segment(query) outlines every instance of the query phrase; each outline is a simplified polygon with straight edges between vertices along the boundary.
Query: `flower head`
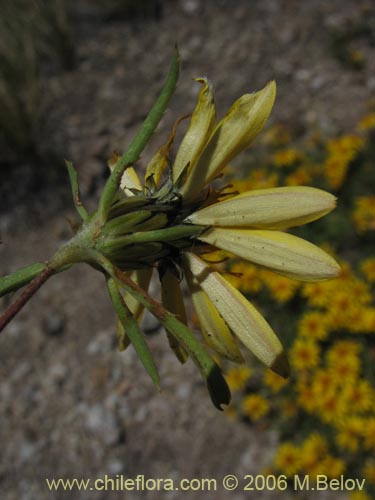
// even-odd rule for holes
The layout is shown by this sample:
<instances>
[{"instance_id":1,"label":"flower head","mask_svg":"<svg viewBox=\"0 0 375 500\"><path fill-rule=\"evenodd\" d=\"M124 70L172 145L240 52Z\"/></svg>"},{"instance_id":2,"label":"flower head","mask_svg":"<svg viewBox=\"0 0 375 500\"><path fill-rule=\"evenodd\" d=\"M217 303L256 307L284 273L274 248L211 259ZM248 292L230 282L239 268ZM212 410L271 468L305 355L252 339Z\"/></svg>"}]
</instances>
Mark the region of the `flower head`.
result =
<instances>
[{"instance_id":1,"label":"flower head","mask_svg":"<svg viewBox=\"0 0 375 500\"><path fill-rule=\"evenodd\" d=\"M175 127L167 143L159 149L148 165L143 183L132 168L127 169L122 179L123 194L110 210L111 220L118 233L106 239L103 250L121 268L144 267L151 273L156 266L161 281L163 305L186 325L187 321L180 281L185 277L200 326L204 344L221 356L238 363L244 362L238 343L246 347L277 374L287 377L289 372L288 362L281 343L270 326L257 310L222 274L220 268L210 261L207 255L215 249L221 249L286 277L307 281L325 280L339 275L339 267L333 258L317 247L283 230L313 221L329 213L335 206L335 197L319 189L301 186L258 189L240 194L227 192L227 188L218 186L218 176L234 157L248 147L262 129L271 111L276 96L276 84L272 82L259 92L244 95L233 104L222 120L216 122L216 111L211 86L206 78L197 78L201 90L186 133L172 162L172 148L175 132ZM167 330L169 341L179 360L184 362L188 355L172 332ZM129 212L132 222L137 215L138 223L130 229L115 221L122 220L127 224Z\"/></svg>"},{"instance_id":2,"label":"flower head","mask_svg":"<svg viewBox=\"0 0 375 500\"><path fill-rule=\"evenodd\" d=\"M178 74L178 58L176 54L163 90L138 133L123 156L113 154L109 162L112 172L103 190L97 210L88 215L80 199L76 173L71 163L67 163L77 210L83 222L72 239L60 249L48 263L23 270L17 278L17 286L6 280L3 289L9 291L20 287L41 272L42 278L34 283L33 293L49 276L83 261L104 273L111 299L119 319L118 336L121 351L132 343L155 385L159 387L159 376L149 348L139 326L144 307L157 317L165 328L170 346L181 363L192 357L206 381L215 406L230 402L230 392L218 366L208 354L209 350L238 363L244 363L240 345L245 346L277 374L288 377L289 366L282 344L267 322L253 305L222 275L220 268L206 257L214 249L221 249L286 277L309 281L325 280L339 275L339 267L332 257L316 246L284 231L292 227L311 222L329 213L335 206L335 197L321 190L303 186L258 189L240 194L231 192L217 180L225 167L242 151L248 148L264 126L271 112L276 94L276 83L271 82L258 92L244 95L233 104L223 118L217 122L212 88L206 78L197 78L201 91L186 133L173 160L173 146L178 120L167 141L156 153L147 166L143 181L139 178L134 165L162 116L175 87ZM185 277L201 328L202 343L188 330L189 316L184 304L184 290L180 284ZM152 273L157 270L162 288L162 306L147 294ZM11 308L5 318L8 322L14 312Z\"/></svg>"}]
</instances>

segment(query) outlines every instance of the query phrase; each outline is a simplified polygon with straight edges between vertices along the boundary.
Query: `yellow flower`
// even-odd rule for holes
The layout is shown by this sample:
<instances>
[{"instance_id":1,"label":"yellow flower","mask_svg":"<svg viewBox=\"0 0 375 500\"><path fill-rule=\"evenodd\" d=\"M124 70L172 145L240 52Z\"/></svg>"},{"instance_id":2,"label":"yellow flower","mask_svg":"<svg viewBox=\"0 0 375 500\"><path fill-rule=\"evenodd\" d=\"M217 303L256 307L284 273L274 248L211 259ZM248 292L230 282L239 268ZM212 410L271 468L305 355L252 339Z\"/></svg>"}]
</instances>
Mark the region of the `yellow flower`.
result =
<instances>
[{"instance_id":1,"label":"yellow flower","mask_svg":"<svg viewBox=\"0 0 375 500\"><path fill-rule=\"evenodd\" d=\"M337 478L341 476L345 471L346 467L346 463L341 459L331 456L327 455L323 460L322 463L322 467L325 472L326 475L330 478Z\"/></svg>"},{"instance_id":2,"label":"yellow flower","mask_svg":"<svg viewBox=\"0 0 375 500\"><path fill-rule=\"evenodd\" d=\"M373 450L375 453L375 417L371 415L371 417L366 418L365 423L362 429L362 435L364 439L364 445L367 450Z\"/></svg>"},{"instance_id":3,"label":"yellow flower","mask_svg":"<svg viewBox=\"0 0 375 500\"><path fill-rule=\"evenodd\" d=\"M349 158L345 157L340 157L332 156L327 158L323 166L323 171L326 178L329 186L334 189L340 188L344 181L348 170L349 164Z\"/></svg>"},{"instance_id":4,"label":"yellow flower","mask_svg":"<svg viewBox=\"0 0 375 500\"><path fill-rule=\"evenodd\" d=\"M299 380L297 383L297 401L299 406L309 413L311 413L315 410L316 406L316 401L313 390L311 386L307 381L303 380Z\"/></svg>"},{"instance_id":5,"label":"yellow flower","mask_svg":"<svg viewBox=\"0 0 375 500\"><path fill-rule=\"evenodd\" d=\"M278 177L276 173L267 173L264 168L254 168L250 173L250 175L243 180L234 180L232 183L233 189L242 192L251 190L256 189L263 189L276 187L278 184Z\"/></svg>"},{"instance_id":6,"label":"yellow flower","mask_svg":"<svg viewBox=\"0 0 375 500\"><path fill-rule=\"evenodd\" d=\"M340 157L344 157L350 160L352 160L363 146L364 144L364 139L360 135L354 134L347 134L349 135L344 135L338 138L329 140L327 144L327 148L330 155Z\"/></svg>"},{"instance_id":7,"label":"yellow flower","mask_svg":"<svg viewBox=\"0 0 375 500\"><path fill-rule=\"evenodd\" d=\"M314 368L318 365L319 361L319 357L320 351L318 346L316 342L311 339L306 339L298 338L294 343L290 353L291 364L293 365L296 370L306 370Z\"/></svg>"},{"instance_id":8,"label":"yellow flower","mask_svg":"<svg viewBox=\"0 0 375 500\"><path fill-rule=\"evenodd\" d=\"M350 500L371 500L371 498L368 494L363 491L351 491L349 494L349 496Z\"/></svg>"},{"instance_id":9,"label":"yellow flower","mask_svg":"<svg viewBox=\"0 0 375 500\"><path fill-rule=\"evenodd\" d=\"M348 405L352 410L352 411L357 413L364 412L370 410L374 406L375 398L375 394L374 390L371 385L367 380L358 380L355 384L351 385L346 385L343 392L342 397L346 399Z\"/></svg>"},{"instance_id":10,"label":"yellow flower","mask_svg":"<svg viewBox=\"0 0 375 500\"><path fill-rule=\"evenodd\" d=\"M288 186L302 186L307 183L311 182L311 176L307 171L305 167L299 167L291 174L286 177L285 182Z\"/></svg>"},{"instance_id":11,"label":"yellow flower","mask_svg":"<svg viewBox=\"0 0 375 500\"><path fill-rule=\"evenodd\" d=\"M358 342L352 341L337 341L327 352L326 357L329 370L333 375L338 377L338 379L344 382L354 382L359 375L361 364L359 357L360 345Z\"/></svg>"},{"instance_id":12,"label":"yellow flower","mask_svg":"<svg viewBox=\"0 0 375 500\"><path fill-rule=\"evenodd\" d=\"M249 367L245 365L240 366L231 368L226 375L226 379L229 386L231 390L235 391L239 391L244 389L248 380L251 376L251 371Z\"/></svg>"},{"instance_id":13,"label":"yellow flower","mask_svg":"<svg viewBox=\"0 0 375 500\"><path fill-rule=\"evenodd\" d=\"M371 129L375 127L375 113L370 113L366 115L359 121L358 125L358 129L362 131L365 131Z\"/></svg>"},{"instance_id":14,"label":"yellow flower","mask_svg":"<svg viewBox=\"0 0 375 500\"><path fill-rule=\"evenodd\" d=\"M281 276L277 275L265 270L264 269L261 273L262 280L266 285L270 292L273 298L280 303L284 303L291 299L294 295L300 284L294 280Z\"/></svg>"},{"instance_id":15,"label":"yellow flower","mask_svg":"<svg viewBox=\"0 0 375 500\"><path fill-rule=\"evenodd\" d=\"M265 371L263 378L263 380L264 384L268 386L271 390L272 392L276 393L280 391L286 384L287 386L287 381L278 375L273 372L269 371Z\"/></svg>"},{"instance_id":16,"label":"yellow flower","mask_svg":"<svg viewBox=\"0 0 375 500\"><path fill-rule=\"evenodd\" d=\"M340 419L337 426L338 430L336 437L336 441L339 446L344 449L354 452L358 451L359 447L359 442L362 432L362 428L365 424L365 420L361 418L357 417L347 417L344 419Z\"/></svg>"},{"instance_id":17,"label":"yellow flower","mask_svg":"<svg viewBox=\"0 0 375 500\"><path fill-rule=\"evenodd\" d=\"M365 492L363 491L357 491L353 492L350 492L349 494L350 500L371 500L370 496Z\"/></svg>"},{"instance_id":18,"label":"yellow flower","mask_svg":"<svg viewBox=\"0 0 375 500\"><path fill-rule=\"evenodd\" d=\"M315 457L316 461L321 457L327 454L328 446L327 440L321 435L316 432L312 432L303 442L301 451L308 457Z\"/></svg>"},{"instance_id":19,"label":"yellow flower","mask_svg":"<svg viewBox=\"0 0 375 500\"><path fill-rule=\"evenodd\" d=\"M375 196L360 196L355 199L355 207L354 211L352 215L354 223L356 227L359 232L371 231L375 231Z\"/></svg>"},{"instance_id":20,"label":"yellow flower","mask_svg":"<svg viewBox=\"0 0 375 500\"><path fill-rule=\"evenodd\" d=\"M269 404L267 400L262 396L258 394L252 394L245 397L242 401L242 409L244 414L252 420L256 421L260 419L266 415L269 411Z\"/></svg>"},{"instance_id":21,"label":"yellow flower","mask_svg":"<svg viewBox=\"0 0 375 500\"><path fill-rule=\"evenodd\" d=\"M328 423L334 423L337 419L342 417L347 411L347 406L345 401L341 398L340 398L338 392L333 391L321 395L321 399L317 403L317 411L319 415L322 420Z\"/></svg>"},{"instance_id":22,"label":"yellow flower","mask_svg":"<svg viewBox=\"0 0 375 500\"><path fill-rule=\"evenodd\" d=\"M301 468L301 450L291 443L285 442L278 447L274 461L276 466L281 472L285 473L289 477L297 473Z\"/></svg>"},{"instance_id":23,"label":"yellow flower","mask_svg":"<svg viewBox=\"0 0 375 500\"><path fill-rule=\"evenodd\" d=\"M306 473L311 474L315 470L317 466L327 454L328 446L326 439L323 436L316 433L312 433L305 439L301 446L300 452L301 462L301 467Z\"/></svg>"},{"instance_id":24,"label":"yellow flower","mask_svg":"<svg viewBox=\"0 0 375 500\"><path fill-rule=\"evenodd\" d=\"M360 267L362 272L365 276L368 281L374 283L375 281L375 258L369 258L364 260L363 260Z\"/></svg>"},{"instance_id":25,"label":"yellow flower","mask_svg":"<svg viewBox=\"0 0 375 500\"><path fill-rule=\"evenodd\" d=\"M259 292L262 287L262 283L259 276L259 271L256 266L246 262L241 261L233 263L230 267L230 272L235 274L232 276L228 275L228 280L235 286L241 289L245 293L254 293Z\"/></svg>"},{"instance_id":26,"label":"yellow flower","mask_svg":"<svg viewBox=\"0 0 375 500\"><path fill-rule=\"evenodd\" d=\"M329 140L327 144L328 156L324 165L324 172L330 187L337 189L340 187L345 179L350 162L354 159L364 142L362 137L353 134L351 135L345 135L336 139Z\"/></svg>"},{"instance_id":27,"label":"yellow flower","mask_svg":"<svg viewBox=\"0 0 375 500\"><path fill-rule=\"evenodd\" d=\"M351 362L350 361L358 356L361 350L361 344L355 341L345 340L341 340L343 341L338 341L332 346L328 352L327 357L328 362L333 365L337 362L342 360Z\"/></svg>"},{"instance_id":28,"label":"yellow flower","mask_svg":"<svg viewBox=\"0 0 375 500\"><path fill-rule=\"evenodd\" d=\"M298 325L298 332L301 336L316 340L322 340L327 339L328 333L325 315L323 313L316 311L311 311L302 315Z\"/></svg>"},{"instance_id":29,"label":"yellow flower","mask_svg":"<svg viewBox=\"0 0 375 500\"><path fill-rule=\"evenodd\" d=\"M318 369L314 371L312 382L312 392L313 396L316 400L318 405L321 401L323 395L331 394L335 392L337 388L341 383L341 378L337 376L336 372L333 369L332 371L324 369Z\"/></svg>"},{"instance_id":30,"label":"yellow flower","mask_svg":"<svg viewBox=\"0 0 375 500\"><path fill-rule=\"evenodd\" d=\"M276 167L288 167L295 164L296 163L300 160L301 160L301 154L296 150L292 148L288 148L276 152L273 157L273 161Z\"/></svg>"},{"instance_id":31,"label":"yellow flower","mask_svg":"<svg viewBox=\"0 0 375 500\"><path fill-rule=\"evenodd\" d=\"M143 257L146 245L126 249L141 255L139 266L147 267L149 272L156 263L163 289L162 296L164 306L182 321L187 322L180 282L182 277L186 278L205 344L220 355L236 362L244 362L236 340L254 353L265 365L284 377L289 375L289 365L282 345L270 326L253 305L230 282L209 258L208 253L216 249L225 251L287 277L307 281L316 281L334 278L339 274L340 268L334 259L317 246L283 231L292 227L308 223L324 216L334 209L336 202L335 196L319 189L303 186L258 189L233 195L224 188L210 186L232 159L249 146L263 128L272 109L277 87L273 81L260 91L240 97L220 121L216 121L216 112L211 85L205 78L198 78L201 90L186 133L178 149L173 164L169 162L175 131L174 129L166 145L159 149L146 168L144 187L131 167L127 170L123 179L123 188L130 199L137 192L145 204L143 231L156 221L159 225L150 229L153 255ZM180 361L186 361L186 350L181 347L173 336L173 332L167 332L170 343ZM171 227L169 238L166 242L163 234ZM253 275L254 267L248 270L249 281ZM260 285L245 285L245 291ZM155 239L158 231L163 235L162 239ZM169 167L169 176L164 171Z\"/></svg>"},{"instance_id":32,"label":"yellow flower","mask_svg":"<svg viewBox=\"0 0 375 500\"><path fill-rule=\"evenodd\" d=\"M263 90L256 93L243 95L235 102L221 121L216 126L216 113L210 86L205 79L198 79L203 84L197 106L192 116L189 128L178 150L175 161L172 167L172 179L175 184L181 179L180 194L186 199L194 199L200 194L202 189L226 167L234 157L249 146L262 129L267 120L273 106L276 94L276 86L274 82L269 83ZM187 167L186 175L182 178L181 177Z\"/></svg>"}]
</instances>

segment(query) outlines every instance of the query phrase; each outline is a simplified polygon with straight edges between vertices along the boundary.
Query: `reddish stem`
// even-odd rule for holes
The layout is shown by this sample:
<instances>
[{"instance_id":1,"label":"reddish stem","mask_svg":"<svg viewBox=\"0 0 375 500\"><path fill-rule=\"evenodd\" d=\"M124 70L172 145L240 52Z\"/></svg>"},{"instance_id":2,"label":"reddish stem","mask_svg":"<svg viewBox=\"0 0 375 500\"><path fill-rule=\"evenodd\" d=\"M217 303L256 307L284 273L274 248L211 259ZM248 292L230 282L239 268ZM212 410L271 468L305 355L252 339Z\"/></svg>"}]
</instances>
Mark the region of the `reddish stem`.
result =
<instances>
[{"instance_id":1,"label":"reddish stem","mask_svg":"<svg viewBox=\"0 0 375 500\"><path fill-rule=\"evenodd\" d=\"M0 332L4 329L7 324L13 319L24 306L28 301L47 280L54 273L53 269L47 266L40 274L33 279L27 287L22 293L17 300L10 305L0 317Z\"/></svg>"}]
</instances>

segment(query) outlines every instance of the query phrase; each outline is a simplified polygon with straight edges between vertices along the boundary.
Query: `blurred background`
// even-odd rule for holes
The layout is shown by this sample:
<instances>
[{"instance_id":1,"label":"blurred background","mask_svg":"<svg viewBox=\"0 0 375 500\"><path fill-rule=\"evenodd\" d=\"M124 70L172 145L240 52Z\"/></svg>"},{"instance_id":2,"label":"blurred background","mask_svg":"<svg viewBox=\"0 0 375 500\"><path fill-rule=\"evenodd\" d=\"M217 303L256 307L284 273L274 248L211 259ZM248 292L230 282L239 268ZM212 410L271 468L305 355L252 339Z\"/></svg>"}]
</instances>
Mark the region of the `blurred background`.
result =
<instances>
[{"instance_id":1,"label":"blurred background","mask_svg":"<svg viewBox=\"0 0 375 500\"><path fill-rule=\"evenodd\" d=\"M374 290L375 179L374 158L375 99L374 6L372 1L222 0L0 0L0 270L2 275L35 261L46 259L72 233L67 219L75 221L64 159L74 161L86 205L93 209L108 173L107 160L113 150L124 151L151 107L164 80L177 41L182 63L179 85L169 109L138 164L141 169L166 137L176 118L192 111L200 88L192 78L206 75L213 83L220 117L241 94L261 89L272 78L278 83L278 97L266 130L232 166L229 178L239 189L281 185L308 184L330 190L339 196L339 208L325 220L312 224L296 233L328 248L341 261L344 271L342 278L326 285L306 286L271 276L239 261L231 263L232 278L266 316L289 349L294 375L287 385L271 377L251 358L247 370L224 366L235 395L233 404L224 415L213 408L194 366L179 366L153 318L146 316L144 325L162 377L162 393L157 395L132 350L117 353L114 316L101 278L83 266L50 281L0 337L0 485L3 499L86 498L140 498L140 492L49 493L44 477L95 477L123 475L175 479L199 477L221 478L226 474L307 474L366 478L367 494L353 493L352 500L374 499L375 467L374 335L375 327ZM204 498L250 499L248 492L204 492ZM296 498L349 498L346 492L301 493ZM286 492L259 491L255 498L288 498ZM202 499L203 492L185 492L184 499ZM142 492L142 498L156 498L156 492ZM174 491L167 498L181 498Z\"/></svg>"}]
</instances>

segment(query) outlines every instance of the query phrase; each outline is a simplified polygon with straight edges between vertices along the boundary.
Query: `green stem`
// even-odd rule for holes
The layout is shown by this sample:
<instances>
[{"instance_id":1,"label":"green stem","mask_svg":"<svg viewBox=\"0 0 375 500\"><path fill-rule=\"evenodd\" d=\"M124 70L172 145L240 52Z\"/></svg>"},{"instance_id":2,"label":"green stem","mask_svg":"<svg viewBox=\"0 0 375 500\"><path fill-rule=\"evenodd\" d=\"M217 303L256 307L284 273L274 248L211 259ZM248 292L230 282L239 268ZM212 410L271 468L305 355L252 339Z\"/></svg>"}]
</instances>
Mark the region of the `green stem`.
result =
<instances>
[{"instance_id":1,"label":"green stem","mask_svg":"<svg viewBox=\"0 0 375 500\"><path fill-rule=\"evenodd\" d=\"M34 279L38 275L46 268L46 263L36 263L31 265L24 267L4 277L0 278L0 297L1 297L11 292L13 292L24 286Z\"/></svg>"},{"instance_id":2,"label":"green stem","mask_svg":"<svg viewBox=\"0 0 375 500\"><path fill-rule=\"evenodd\" d=\"M84 222L88 218L88 214L86 210L81 201L79 187L77 173L72 163L68 161L65 161L66 167L67 167L71 185L74 203L77 211Z\"/></svg>"},{"instance_id":3,"label":"green stem","mask_svg":"<svg viewBox=\"0 0 375 500\"><path fill-rule=\"evenodd\" d=\"M133 316L122 296L121 296L117 282L112 278L108 278L107 284L111 299L119 319L124 329L135 349L139 357L150 376L156 388L160 390L160 382L158 372L150 351L143 335L139 327L138 323Z\"/></svg>"},{"instance_id":4,"label":"green stem","mask_svg":"<svg viewBox=\"0 0 375 500\"><path fill-rule=\"evenodd\" d=\"M139 131L131 143L128 149L121 157L106 183L99 202L99 212L102 225L107 220L110 209L113 202L123 174L127 167L134 164L138 159L140 155L156 128L166 109L176 87L179 71L179 57L176 49L165 84L157 100L142 125Z\"/></svg>"},{"instance_id":5,"label":"green stem","mask_svg":"<svg viewBox=\"0 0 375 500\"><path fill-rule=\"evenodd\" d=\"M211 398L215 406L221 410L221 404L229 404L230 400L230 391L220 369L192 333L187 326L180 322L177 318L151 297L119 269L111 263L108 259L98 252L92 251L92 257L115 281L153 314L163 325L178 341L189 354L201 372L206 381Z\"/></svg>"}]
</instances>

